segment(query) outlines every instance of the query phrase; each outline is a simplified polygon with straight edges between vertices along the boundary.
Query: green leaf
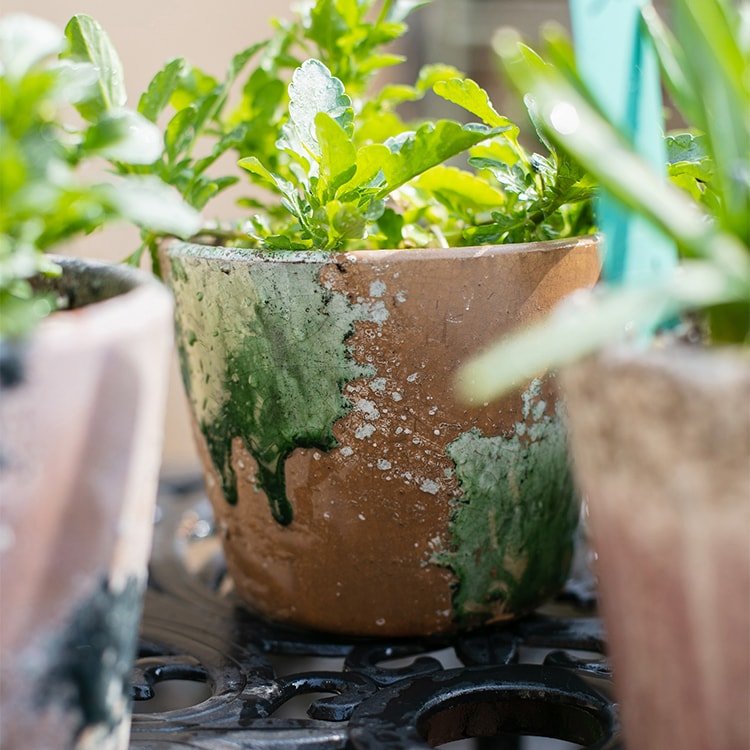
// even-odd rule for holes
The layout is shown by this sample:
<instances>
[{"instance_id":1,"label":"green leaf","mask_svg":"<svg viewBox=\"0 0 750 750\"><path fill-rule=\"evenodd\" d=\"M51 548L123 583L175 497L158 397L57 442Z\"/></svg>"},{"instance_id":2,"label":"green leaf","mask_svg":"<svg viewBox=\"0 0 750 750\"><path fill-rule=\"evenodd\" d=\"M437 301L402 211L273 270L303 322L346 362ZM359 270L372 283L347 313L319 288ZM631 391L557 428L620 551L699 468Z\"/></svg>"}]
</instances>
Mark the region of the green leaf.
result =
<instances>
[{"instance_id":1,"label":"green leaf","mask_svg":"<svg viewBox=\"0 0 750 750\"><path fill-rule=\"evenodd\" d=\"M141 97L138 104L138 111L150 121L155 122L160 114L169 103L171 98L179 86L182 74L186 66L185 58L175 58L167 63L154 77Z\"/></svg>"},{"instance_id":2,"label":"green leaf","mask_svg":"<svg viewBox=\"0 0 750 750\"><path fill-rule=\"evenodd\" d=\"M671 32L661 20L655 8L649 4L642 9L642 17L655 48L666 87L673 101L688 120L697 123L700 117L699 112L698 92L693 88L686 74L686 63L683 50L679 46Z\"/></svg>"},{"instance_id":3,"label":"green leaf","mask_svg":"<svg viewBox=\"0 0 750 750\"><path fill-rule=\"evenodd\" d=\"M400 247L403 239L402 235L402 231L404 224L404 216L390 208L386 208L377 223L378 228L384 237L384 247L392 249L396 249Z\"/></svg>"},{"instance_id":4,"label":"green leaf","mask_svg":"<svg viewBox=\"0 0 750 750\"><path fill-rule=\"evenodd\" d=\"M700 93L696 99L696 119L691 123L705 134L709 150L716 166L715 186L722 198L717 218L725 229L750 242L750 180L746 176L750 169L750 56L743 54L736 32L740 22L733 4L714 0L674 0L675 29L684 53L685 74L693 90Z\"/></svg>"},{"instance_id":5,"label":"green leaf","mask_svg":"<svg viewBox=\"0 0 750 750\"><path fill-rule=\"evenodd\" d=\"M503 128L506 132L506 137L510 139L516 139L519 131L518 127L507 118L498 114L489 98L487 92L471 79L454 78L450 80L437 81L433 87L434 92L439 96L462 107L476 116L492 128Z\"/></svg>"},{"instance_id":6,"label":"green leaf","mask_svg":"<svg viewBox=\"0 0 750 750\"><path fill-rule=\"evenodd\" d=\"M137 225L155 232L186 238L198 232L202 225L201 215L185 203L176 190L152 176L129 176L113 184L105 186L112 202L118 209L121 215Z\"/></svg>"},{"instance_id":7,"label":"green leaf","mask_svg":"<svg viewBox=\"0 0 750 750\"><path fill-rule=\"evenodd\" d=\"M121 61L107 34L97 21L86 15L75 15L70 19L64 31L69 43L69 49L61 56L75 61L91 63L98 71L98 82L91 97L86 101L76 106L84 118L93 121L106 112L124 107L127 98Z\"/></svg>"},{"instance_id":8,"label":"green leaf","mask_svg":"<svg viewBox=\"0 0 750 750\"><path fill-rule=\"evenodd\" d=\"M690 133L682 133L678 134L671 134L666 137L665 141L667 149L668 163L687 162L699 162L708 158L706 147L705 137L700 136L696 136Z\"/></svg>"},{"instance_id":9,"label":"green leaf","mask_svg":"<svg viewBox=\"0 0 750 750\"><path fill-rule=\"evenodd\" d=\"M745 278L750 274L749 261L736 239L715 230L702 210L681 191L673 187L640 158L609 124L587 103L569 83L547 66L530 65L514 44L506 46L507 39L496 37L496 48L514 85L521 90L531 92L537 105L539 117L546 132L617 199L653 222L687 251L697 256L710 258L730 274Z\"/></svg>"},{"instance_id":10,"label":"green leaf","mask_svg":"<svg viewBox=\"0 0 750 750\"><path fill-rule=\"evenodd\" d=\"M219 87L219 82L213 77L193 66L188 66L182 69L179 85L172 95L169 104L178 112L186 108L200 99L205 97Z\"/></svg>"},{"instance_id":11,"label":"green leaf","mask_svg":"<svg viewBox=\"0 0 750 750\"><path fill-rule=\"evenodd\" d=\"M336 189L349 180L356 171L356 153L354 145L341 126L325 112L319 112L315 118L316 136L320 150L318 192L320 199L324 201L335 196Z\"/></svg>"},{"instance_id":12,"label":"green leaf","mask_svg":"<svg viewBox=\"0 0 750 750\"><path fill-rule=\"evenodd\" d=\"M290 205L293 206L292 213L297 214L298 198L297 191L292 183L273 173L269 170L255 157L244 157L237 162L239 166L264 181L285 197Z\"/></svg>"},{"instance_id":13,"label":"green leaf","mask_svg":"<svg viewBox=\"0 0 750 750\"><path fill-rule=\"evenodd\" d=\"M268 43L267 41L261 41L252 44L240 52L234 55L231 60L228 72L228 82L231 83L244 68L252 57L258 52L266 47Z\"/></svg>"},{"instance_id":14,"label":"green leaf","mask_svg":"<svg viewBox=\"0 0 750 750\"><path fill-rule=\"evenodd\" d=\"M196 122L198 111L195 105L191 105L175 113L167 126L164 137L165 149L170 163L175 162L180 154L184 152L194 141L197 135Z\"/></svg>"},{"instance_id":15,"label":"green leaf","mask_svg":"<svg viewBox=\"0 0 750 750\"><path fill-rule=\"evenodd\" d=\"M11 14L0 20L0 71L11 80L19 80L32 68L47 58L58 53L64 48L65 38L62 32L54 25L44 20L23 14Z\"/></svg>"},{"instance_id":16,"label":"green leaf","mask_svg":"<svg viewBox=\"0 0 750 750\"><path fill-rule=\"evenodd\" d=\"M645 331L651 331L681 311L716 303L730 301L742 294L742 288L732 286L718 270L707 263L694 262L683 264L683 269L650 287L621 287L614 289L601 288L591 293L579 292L574 300L564 302L544 319L521 332L512 334L463 367L458 375L458 391L463 398L474 403L484 403L546 371L578 360L608 345Z\"/></svg>"},{"instance_id":17,"label":"green leaf","mask_svg":"<svg viewBox=\"0 0 750 750\"><path fill-rule=\"evenodd\" d=\"M426 64L420 70L415 87L417 92L422 95L433 89L438 82L454 79L460 79L464 78L463 72L451 65L443 64Z\"/></svg>"},{"instance_id":18,"label":"green leaf","mask_svg":"<svg viewBox=\"0 0 750 750\"><path fill-rule=\"evenodd\" d=\"M417 130L404 133L398 137L390 139L385 143L392 152L382 165L386 183L380 190L380 197L384 197L394 190L420 174L486 139L498 134L500 130L477 124L462 125L449 119L422 124Z\"/></svg>"},{"instance_id":19,"label":"green leaf","mask_svg":"<svg viewBox=\"0 0 750 750\"><path fill-rule=\"evenodd\" d=\"M504 193L491 185L484 179L470 172L456 168L443 165L439 165L425 172L412 183L417 187L433 193L449 205L458 207L463 211L469 210L476 211L499 207L505 203L505 197Z\"/></svg>"},{"instance_id":20,"label":"green leaf","mask_svg":"<svg viewBox=\"0 0 750 750\"><path fill-rule=\"evenodd\" d=\"M343 85L339 79L334 77L322 62L310 58L295 70L289 89L289 121L283 126L280 147L288 149L309 162L311 155L316 160L320 158L320 150L315 131L315 120L318 113L322 112L330 116L343 130L350 137L353 131L353 112L350 98L345 93ZM313 163L310 171L313 176L317 170Z\"/></svg>"},{"instance_id":21,"label":"green leaf","mask_svg":"<svg viewBox=\"0 0 750 750\"><path fill-rule=\"evenodd\" d=\"M82 146L86 151L99 154L111 160L132 164L152 164L161 156L163 147L161 131L151 122L138 113L127 110L113 112L99 120L88 128L84 135Z\"/></svg>"}]
</instances>

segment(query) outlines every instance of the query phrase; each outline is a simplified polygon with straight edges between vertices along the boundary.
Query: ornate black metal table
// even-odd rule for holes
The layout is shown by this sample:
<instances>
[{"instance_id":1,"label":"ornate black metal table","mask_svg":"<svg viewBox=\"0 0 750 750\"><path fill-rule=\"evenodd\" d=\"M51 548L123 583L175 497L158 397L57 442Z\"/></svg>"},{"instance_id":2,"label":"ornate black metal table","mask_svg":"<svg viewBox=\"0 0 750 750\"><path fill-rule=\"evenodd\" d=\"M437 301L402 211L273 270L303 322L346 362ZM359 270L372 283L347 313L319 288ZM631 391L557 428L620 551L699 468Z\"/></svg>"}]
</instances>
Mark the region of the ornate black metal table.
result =
<instances>
[{"instance_id":1,"label":"ornate black metal table","mask_svg":"<svg viewBox=\"0 0 750 750\"><path fill-rule=\"evenodd\" d=\"M577 747L606 750L621 748L601 623L594 613L590 583L576 578L558 601L520 622L452 638L383 641L334 638L288 630L262 622L246 612L228 589L220 552L210 525L210 509L197 484L166 486L161 502L141 635L140 654L132 677L136 710L131 737L131 750L178 748L277 750L395 750L434 747L466 737L479 737L476 747L508 750L524 747L520 735L558 738L574 744L547 744L543 747ZM189 688L176 705L160 703L171 684ZM309 704L306 715L298 716L300 700Z\"/></svg>"}]
</instances>

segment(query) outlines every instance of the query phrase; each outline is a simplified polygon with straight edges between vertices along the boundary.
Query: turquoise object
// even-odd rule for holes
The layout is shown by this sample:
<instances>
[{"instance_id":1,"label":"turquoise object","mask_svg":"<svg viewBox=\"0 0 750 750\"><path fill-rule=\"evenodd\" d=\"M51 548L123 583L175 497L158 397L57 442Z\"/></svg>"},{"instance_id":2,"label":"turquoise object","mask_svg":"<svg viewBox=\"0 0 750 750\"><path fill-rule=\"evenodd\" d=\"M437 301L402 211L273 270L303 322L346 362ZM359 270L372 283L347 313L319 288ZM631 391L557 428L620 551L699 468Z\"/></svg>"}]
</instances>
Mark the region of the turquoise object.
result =
<instances>
[{"instance_id":1,"label":"turquoise object","mask_svg":"<svg viewBox=\"0 0 750 750\"><path fill-rule=\"evenodd\" d=\"M667 157L663 134L663 112L657 59L641 20L641 10L647 0L570 0L570 6L578 69L601 108L640 155L661 172L665 172ZM598 223L605 238L602 277L605 282L643 285L651 283L674 267L677 261L676 246L648 221L632 214L604 191L597 203Z\"/></svg>"}]
</instances>

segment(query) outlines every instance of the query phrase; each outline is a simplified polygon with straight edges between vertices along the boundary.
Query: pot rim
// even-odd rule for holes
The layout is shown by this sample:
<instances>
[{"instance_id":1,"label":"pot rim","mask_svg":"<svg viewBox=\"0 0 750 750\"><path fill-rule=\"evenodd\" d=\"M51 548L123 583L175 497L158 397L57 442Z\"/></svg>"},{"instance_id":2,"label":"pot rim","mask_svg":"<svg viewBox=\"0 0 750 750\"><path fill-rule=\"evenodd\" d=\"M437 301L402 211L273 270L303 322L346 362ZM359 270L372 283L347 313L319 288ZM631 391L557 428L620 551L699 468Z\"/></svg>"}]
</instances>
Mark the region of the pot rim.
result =
<instances>
[{"instance_id":1,"label":"pot rim","mask_svg":"<svg viewBox=\"0 0 750 750\"><path fill-rule=\"evenodd\" d=\"M87 258L78 258L51 254L47 257L63 268L63 274L76 278L88 273L100 275L110 282L105 291L109 295L78 307L56 311L44 318L27 338L16 341L0 339L0 345L42 346L68 352L87 350L109 340L135 334L156 324L167 315L171 315L172 299L168 290L149 273L130 267Z\"/></svg>"},{"instance_id":2,"label":"pot rim","mask_svg":"<svg viewBox=\"0 0 750 750\"><path fill-rule=\"evenodd\" d=\"M708 345L689 343L667 336L644 345L637 342L622 342L605 347L580 363L573 363L563 368L563 374L592 362L598 367L610 370L635 367L661 373L682 381L690 381L703 384L710 388L718 388L725 380L732 381L739 377L744 378L750 377L750 347L739 344Z\"/></svg>"},{"instance_id":3,"label":"pot rim","mask_svg":"<svg viewBox=\"0 0 750 750\"><path fill-rule=\"evenodd\" d=\"M290 251L282 250L276 251L226 247L173 239L167 242L164 249L169 258L193 258L230 261L286 263L334 263L343 261L372 263L387 262L407 262L421 260L458 260L468 258L501 255L516 255L564 250L571 251L600 244L601 235L594 234L570 238L525 243L495 244L441 248L382 249L335 252L315 250Z\"/></svg>"}]
</instances>

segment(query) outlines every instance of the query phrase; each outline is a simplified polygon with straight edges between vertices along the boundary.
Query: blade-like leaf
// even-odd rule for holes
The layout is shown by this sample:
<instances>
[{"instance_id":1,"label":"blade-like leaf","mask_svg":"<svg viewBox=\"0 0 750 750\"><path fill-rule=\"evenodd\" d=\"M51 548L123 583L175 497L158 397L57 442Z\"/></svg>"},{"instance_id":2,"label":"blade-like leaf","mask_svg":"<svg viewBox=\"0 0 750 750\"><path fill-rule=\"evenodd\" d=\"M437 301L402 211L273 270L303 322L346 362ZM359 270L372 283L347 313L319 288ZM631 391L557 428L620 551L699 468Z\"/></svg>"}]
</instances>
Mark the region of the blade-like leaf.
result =
<instances>
[{"instance_id":1,"label":"blade-like leaf","mask_svg":"<svg viewBox=\"0 0 750 750\"><path fill-rule=\"evenodd\" d=\"M741 278L747 278L749 260L736 240L715 230L702 210L678 189L671 186L630 148L612 127L553 69L529 65L515 44L507 45L508 37L496 37L495 47L516 87L533 95L544 130L583 166L616 198L648 218L692 254L711 258L728 272Z\"/></svg>"},{"instance_id":2,"label":"blade-like leaf","mask_svg":"<svg viewBox=\"0 0 750 750\"><path fill-rule=\"evenodd\" d=\"M182 58L175 58L167 63L154 77L141 97L138 104L138 111L150 121L155 122L162 111L169 103L170 99L179 86L182 75L187 62Z\"/></svg>"},{"instance_id":3,"label":"blade-like leaf","mask_svg":"<svg viewBox=\"0 0 750 750\"><path fill-rule=\"evenodd\" d=\"M89 101L76 105L84 118L93 121L105 112L124 107L127 98L121 61L107 34L98 22L89 16L80 14L72 17L64 31L69 43L69 49L61 56L80 62L87 62L92 64L98 72L98 83Z\"/></svg>"},{"instance_id":4,"label":"blade-like leaf","mask_svg":"<svg viewBox=\"0 0 750 750\"><path fill-rule=\"evenodd\" d=\"M691 262L652 287L620 287L612 289L600 288L594 292L581 292L564 302L546 318L522 332L514 334L494 346L461 369L458 378L458 391L463 398L474 403L484 403L544 372L578 360L608 345L649 332L681 311L714 303L727 302L742 296L743 288L732 286L718 270L707 263Z\"/></svg>"}]
</instances>

